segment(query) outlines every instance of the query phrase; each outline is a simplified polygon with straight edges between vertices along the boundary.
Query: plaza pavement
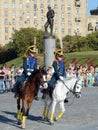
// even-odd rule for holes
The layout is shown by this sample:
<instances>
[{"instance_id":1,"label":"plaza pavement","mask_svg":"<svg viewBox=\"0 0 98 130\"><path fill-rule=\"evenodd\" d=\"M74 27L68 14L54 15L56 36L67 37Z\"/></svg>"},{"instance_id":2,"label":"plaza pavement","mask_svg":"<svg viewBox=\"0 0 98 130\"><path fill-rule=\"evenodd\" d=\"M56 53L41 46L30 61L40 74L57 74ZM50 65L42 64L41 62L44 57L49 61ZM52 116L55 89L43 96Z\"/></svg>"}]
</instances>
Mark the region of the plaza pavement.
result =
<instances>
[{"instance_id":1,"label":"plaza pavement","mask_svg":"<svg viewBox=\"0 0 98 130\"><path fill-rule=\"evenodd\" d=\"M90 88L83 88L82 91L82 97L79 99L74 99L74 102L72 96L69 100L69 101L70 102L65 104L66 111L63 117L53 125L49 125L49 123L47 122L43 122L39 119L41 119L41 117L43 109L43 102L42 100L38 101L33 101L32 105L26 124L26 129L24 130L98 130L98 87L92 87ZM0 130L20 130L21 128L18 124L17 126L16 113L17 109L16 108L17 104L16 103L16 99L13 98L13 95L15 95L11 92L7 92L9 93L0 94ZM56 115L59 111L59 105L57 105L56 110ZM41 93L40 96L41 98ZM73 100L73 104L72 102Z\"/></svg>"}]
</instances>

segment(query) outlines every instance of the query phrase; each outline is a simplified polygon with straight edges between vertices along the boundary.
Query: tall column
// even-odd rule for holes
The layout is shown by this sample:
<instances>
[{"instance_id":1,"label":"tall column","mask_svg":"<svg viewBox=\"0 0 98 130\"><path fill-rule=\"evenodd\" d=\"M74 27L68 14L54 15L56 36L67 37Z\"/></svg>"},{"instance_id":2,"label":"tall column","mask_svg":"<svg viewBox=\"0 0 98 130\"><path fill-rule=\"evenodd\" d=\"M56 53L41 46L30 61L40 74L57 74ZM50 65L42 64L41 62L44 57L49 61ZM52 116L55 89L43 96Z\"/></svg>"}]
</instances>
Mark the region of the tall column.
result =
<instances>
[{"instance_id":1,"label":"tall column","mask_svg":"<svg viewBox=\"0 0 98 130\"><path fill-rule=\"evenodd\" d=\"M48 35L44 36L44 64L46 67L47 69L50 65L51 67L54 59L54 52L56 47L55 42L55 37L53 36Z\"/></svg>"}]
</instances>

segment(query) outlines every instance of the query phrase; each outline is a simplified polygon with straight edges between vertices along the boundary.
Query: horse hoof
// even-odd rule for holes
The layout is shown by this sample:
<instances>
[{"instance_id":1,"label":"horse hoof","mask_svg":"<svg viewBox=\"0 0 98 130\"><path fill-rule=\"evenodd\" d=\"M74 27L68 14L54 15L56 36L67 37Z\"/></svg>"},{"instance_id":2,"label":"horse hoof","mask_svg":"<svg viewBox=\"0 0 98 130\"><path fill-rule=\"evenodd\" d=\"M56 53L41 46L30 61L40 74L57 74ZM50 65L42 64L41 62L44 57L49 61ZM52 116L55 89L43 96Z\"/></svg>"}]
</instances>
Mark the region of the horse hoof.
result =
<instances>
[{"instance_id":1,"label":"horse hoof","mask_svg":"<svg viewBox=\"0 0 98 130\"><path fill-rule=\"evenodd\" d=\"M21 125L21 122L16 123L19 125Z\"/></svg>"},{"instance_id":2,"label":"horse hoof","mask_svg":"<svg viewBox=\"0 0 98 130\"><path fill-rule=\"evenodd\" d=\"M24 123L23 125L22 123L22 129L25 129L26 128Z\"/></svg>"},{"instance_id":3,"label":"horse hoof","mask_svg":"<svg viewBox=\"0 0 98 130\"><path fill-rule=\"evenodd\" d=\"M41 120L44 121L47 119L44 117L42 117Z\"/></svg>"},{"instance_id":4,"label":"horse hoof","mask_svg":"<svg viewBox=\"0 0 98 130\"><path fill-rule=\"evenodd\" d=\"M54 121L57 121L58 120L57 117L54 117Z\"/></svg>"},{"instance_id":5,"label":"horse hoof","mask_svg":"<svg viewBox=\"0 0 98 130\"><path fill-rule=\"evenodd\" d=\"M50 125L54 125L54 122L53 121L49 121L49 122Z\"/></svg>"},{"instance_id":6,"label":"horse hoof","mask_svg":"<svg viewBox=\"0 0 98 130\"><path fill-rule=\"evenodd\" d=\"M48 121L49 123L49 119L46 117L42 117L42 119L40 120L44 121Z\"/></svg>"},{"instance_id":7,"label":"horse hoof","mask_svg":"<svg viewBox=\"0 0 98 130\"><path fill-rule=\"evenodd\" d=\"M21 125L21 120L18 120L17 124L20 125Z\"/></svg>"}]
</instances>

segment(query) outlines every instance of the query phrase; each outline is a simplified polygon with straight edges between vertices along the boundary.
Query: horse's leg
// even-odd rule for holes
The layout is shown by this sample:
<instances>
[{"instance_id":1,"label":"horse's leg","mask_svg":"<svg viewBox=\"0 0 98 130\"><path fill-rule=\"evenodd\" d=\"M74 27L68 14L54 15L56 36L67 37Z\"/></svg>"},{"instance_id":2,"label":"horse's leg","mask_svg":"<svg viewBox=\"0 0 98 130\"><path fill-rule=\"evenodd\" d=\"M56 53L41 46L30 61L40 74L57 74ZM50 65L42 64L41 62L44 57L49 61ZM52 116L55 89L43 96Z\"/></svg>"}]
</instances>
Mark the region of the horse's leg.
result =
<instances>
[{"instance_id":1,"label":"horse's leg","mask_svg":"<svg viewBox=\"0 0 98 130\"><path fill-rule=\"evenodd\" d=\"M45 120L46 119L47 111L47 102L45 98L44 103L44 108L42 116L42 120Z\"/></svg>"},{"instance_id":2,"label":"horse's leg","mask_svg":"<svg viewBox=\"0 0 98 130\"><path fill-rule=\"evenodd\" d=\"M48 120L48 117L51 105L52 101L51 100L48 106L48 101L45 100L44 103L45 101L45 106L44 107L42 119L44 120L44 119Z\"/></svg>"},{"instance_id":3,"label":"horse's leg","mask_svg":"<svg viewBox=\"0 0 98 130\"><path fill-rule=\"evenodd\" d=\"M22 114L23 112L22 121L22 128L25 128L25 124L27 116L26 117L26 112L25 108L27 104L27 100L26 99L22 99Z\"/></svg>"},{"instance_id":4,"label":"horse's leg","mask_svg":"<svg viewBox=\"0 0 98 130\"><path fill-rule=\"evenodd\" d=\"M53 124L54 122L54 117L55 109L57 102L56 101L52 101L52 102L51 106L52 105L51 109L50 120L50 124Z\"/></svg>"},{"instance_id":5,"label":"horse's leg","mask_svg":"<svg viewBox=\"0 0 98 130\"><path fill-rule=\"evenodd\" d=\"M57 118L56 116L54 120L56 121L62 117L65 111L64 102L65 101L61 101L60 103L59 101L61 111L59 113L57 116Z\"/></svg>"},{"instance_id":6,"label":"horse's leg","mask_svg":"<svg viewBox=\"0 0 98 130\"><path fill-rule=\"evenodd\" d=\"M30 108L31 108L32 102L34 99L34 97L32 100L27 103L27 107L26 116L28 116Z\"/></svg>"},{"instance_id":7,"label":"horse's leg","mask_svg":"<svg viewBox=\"0 0 98 130\"><path fill-rule=\"evenodd\" d=\"M22 118L22 114L20 110L20 97L18 97L17 102L17 109L18 109L17 113L18 125L22 124L21 123Z\"/></svg>"}]
</instances>

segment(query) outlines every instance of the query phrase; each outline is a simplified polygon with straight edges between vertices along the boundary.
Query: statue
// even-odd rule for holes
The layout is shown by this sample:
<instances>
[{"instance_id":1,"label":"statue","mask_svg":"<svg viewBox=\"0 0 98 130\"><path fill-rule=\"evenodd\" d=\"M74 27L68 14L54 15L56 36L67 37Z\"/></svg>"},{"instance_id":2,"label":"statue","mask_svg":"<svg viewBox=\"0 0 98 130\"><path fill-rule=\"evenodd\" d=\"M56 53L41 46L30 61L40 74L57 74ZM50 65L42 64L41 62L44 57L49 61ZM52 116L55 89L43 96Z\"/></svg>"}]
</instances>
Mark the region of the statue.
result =
<instances>
[{"instance_id":1,"label":"statue","mask_svg":"<svg viewBox=\"0 0 98 130\"><path fill-rule=\"evenodd\" d=\"M52 7L48 6L48 10L49 10L47 13L47 21L44 26L45 30L46 33L47 31L47 29L50 24L50 30L51 30L50 34L52 35L53 31L54 17L55 13L53 9L50 8Z\"/></svg>"}]
</instances>

